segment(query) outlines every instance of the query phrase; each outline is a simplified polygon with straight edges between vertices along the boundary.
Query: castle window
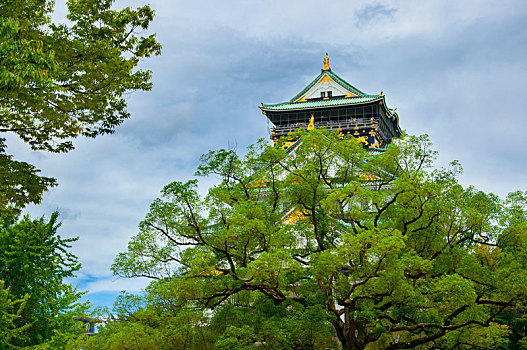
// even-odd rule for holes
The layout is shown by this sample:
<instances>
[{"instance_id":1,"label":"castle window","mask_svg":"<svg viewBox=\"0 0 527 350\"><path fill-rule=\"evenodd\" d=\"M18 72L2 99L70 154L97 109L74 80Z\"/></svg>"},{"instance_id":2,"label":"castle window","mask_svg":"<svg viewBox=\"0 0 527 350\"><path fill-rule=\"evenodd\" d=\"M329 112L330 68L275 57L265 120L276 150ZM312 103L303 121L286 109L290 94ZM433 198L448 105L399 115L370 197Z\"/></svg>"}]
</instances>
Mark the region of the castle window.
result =
<instances>
[{"instance_id":1,"label":"castle window","mask_svg":"<svg viewBox=\"0 0 527 350\"><path fill-rule=\"evenodd\" d=\"M328 91L327 93L327 97L330 98L332 97L332 91Z\"/></svg>"},{"instance_id":2,"label":"castle window","mask_svg":"<svg viewBox=\"0 0 527 350\"><path fill-rule=\"evenodd\" d=\"M321 92L321 98L325 98L326 96L326 92Z\"/></svg>"}]
</instances>

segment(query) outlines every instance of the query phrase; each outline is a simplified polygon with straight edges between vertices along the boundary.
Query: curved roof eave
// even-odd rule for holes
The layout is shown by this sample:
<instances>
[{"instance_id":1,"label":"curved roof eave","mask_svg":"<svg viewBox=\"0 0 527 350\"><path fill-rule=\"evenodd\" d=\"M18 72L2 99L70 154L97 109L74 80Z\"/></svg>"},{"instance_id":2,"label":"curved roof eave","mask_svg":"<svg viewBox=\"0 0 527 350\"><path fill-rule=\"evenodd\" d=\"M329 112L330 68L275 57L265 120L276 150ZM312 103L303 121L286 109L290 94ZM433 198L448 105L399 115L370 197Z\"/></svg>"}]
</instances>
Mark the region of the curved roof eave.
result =
<instances>
[{"instance_id":1,"label":"curved roof eave","mask_svg":"<svg viewBox=\"0 0 527 350\"><path fill-rule=\"evenodd\" d=\"M291 99L287 102L292 103L299 98L313 86L321 77L324 73L324 71L322 71L316 78L303 89Z\"/></svg>"},{"instance_id":2,"label":"curved roof eave","mask_svg":"<svg viewBox=\"0 0 527 350\"><path fill-rule=\"evenodd\" d=\"M395 119L395 124L400 134L402 135L402 131L400 126L399 123L399 118L398 113L394 110L396 109L391 109L387 106L385 98L385 95L382 95L383 101L383 103L387 110L388 111L390 112L390 117L392 117L392 115Z\"/></svg>"},{"instance_id":3,"label":"curved roof eave","mask_svg":"<svg viewBox=\"0 0 527 350\"><path fill-rule=\"evenodd\" d=\"M330 69L328 72L336 82L340 84L352 92L358 95L360 95L359 97L377 96L373 95L367 94L350 84L342 78L335 73L333 73Z\"/></svg>"},{"instance_id":4,"label":"curved roof eave","mask_svg":"<svg viewBox=\"0 0 527 350\"><path fill-rule=\"evenodd\" d=\"M293 103L299 99L303 95L314 85L321 79L324 74L328 74L334 81L342 86L358 97L363 97L376 96L374 95L370 95L365 93L349 83L335 73L330 69L328 70L322 70L320 74L316 78L297 94L293 98L288 101L289 103Z\"/></svg>"},{"instance_id":5,"label":"curved roof eave","mask_svg":"<svg viewBox=\"0 0 527 350\"><path fill-rule=\"evenodd\" d=\"M334 99L319 101L314 101L291 103L286 102L274 104L258 106L263 111L277 111L307 109L315 109L331 107L335 107L349 105L357 105L370 103L380 101L382 98L382 96L376 95L368 95L364 97L358 97L344 98ZM274 107L285 107L283 108L272 108Z\"/></svg>"}]
</instances>

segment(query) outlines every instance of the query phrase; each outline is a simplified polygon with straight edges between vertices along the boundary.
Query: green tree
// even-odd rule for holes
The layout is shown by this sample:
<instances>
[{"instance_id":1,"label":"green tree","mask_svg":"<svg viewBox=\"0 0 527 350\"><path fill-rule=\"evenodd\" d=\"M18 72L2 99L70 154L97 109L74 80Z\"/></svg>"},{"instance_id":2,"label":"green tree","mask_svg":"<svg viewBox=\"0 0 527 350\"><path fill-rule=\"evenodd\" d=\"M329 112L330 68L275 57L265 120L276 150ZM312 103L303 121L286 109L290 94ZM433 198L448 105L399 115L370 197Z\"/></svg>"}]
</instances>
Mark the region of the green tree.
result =
<instances>
[{"instance_id":1,"label":"green tree","mask_svg":"<svg viewBox=\"0 0 527 350\"><path fill-rule=\"evenodd\" d=\"M0 215L5 214L15 214L28 203L38 203L41 201L43 192L50 187L56 186L56 181L52 178L44 177L39 175L40 171L30 164L14 160L11 156L4 153L5 149L2 138L0 140Z\"/></svg>"},{"instance_id":2,"label":"green tree","mask_svg":"<svg viewBox=\"0 0 527 350\"><path fill-rule=\"evenodd\" d=\"M258 344L263 349L337 349L337 343L333 340L332 327L327 319L328 315L320 305L310 305L289 299L281 303L276 303L271 299L256 292L251 292L235 302L225 303L217 307L209 323L209 327L215 340L215 346L220 349L247 348L254 348L254 344Z\"/></svg>"},{"instance_id":3,"label":"green tree","mask_svg":"<svg viewBox=\"0 0 527 350\"><path fill-rule=\"evenodd\" d=\"M69 250L70 244L77 239L63 239L56 232L60 225L56 221L58 214L54 212L47 223L43 218L31 220L26 216L19 220L13 216L2 216L0 224L0 278L2 285L0 303L0 312L6 312L7 318L3 318L2 327L11 331L3 333L5 337L3 341L13 347L20 347L53 344L52 348L63 348L72 336L80 334L82 328L74 321L75 317L86 315L89 304L78 302L82 294L70 285L64 282L64 278L73 277L80 267L76 257Z\"/></svg>"},{"instance_id":4,"label":"green tree","mask_svg":"<svg viewBox=\"0 0 527 350\"><path fill-rule=\"evenodd\" d=\"M69 24L57 24L50 21L54 0L5 0L0 5L0 133L17 135L33 149L64 153L74 148L72 140L79 136L94 137L98 135L110 133L129 116L124 98L125 92L151 89L151 71L136 69L139 59L160 53L160 45L155 39L154 35L144 36L138 33L147 29L154 16L153 10L148 6L132 9L112 10L113 0L67 0ZM12 206L18 209L27 203L39 203L42 193L47 187L55 185L53 179L40 177L31 165L14 161L5 152L5 138L0 138L0 160L2 167L2 178L8 180L0 182L0 207Z\"/></svg>"},{"instance_id":5,"label":"green tree","mask_svg":"<svg viewBox=\"0 0 527 350\"><path fill-rule=\"evenodd\" d=\"M82 347L87 350L106 349L110 350L131 349L157 350L182 349L194 350L213 349L213 344L208 329L203 327L204 319L200 312L191 308L173 308L167 303L159 303L159 295L152 290L153 286L147 289L147 295L139 296L123 293L118 297L111 312L107 312L103 317L108 321L99 330L97 336L77 339L76 348Z\"/></svg>"},{"instance_id":6,"label":"green tree","mask_svg":"<svg viewBox=\"0 0 527 350\"><path fill-rule=\"evenodd\" d=\"M290 300L277 304L270 299L249 291L238 296L236 302L223 304L215 309L214 313L204 313L193 304L181 305L171 289L172 285L165 280L153 282L146 290L146 295L138 296L124 293L119 296L112 311L103 317L107 320L96 336L79 341L76 345L89 349L109 349L114 350L135 348L146 349L186 349L190 350L215 349L250 349L257 345L262 349L336 349L337 345L332 336L332 326L327 320L327 314L320 305L314 305L306 307L300 303Z\"/></svg>"},{"instance_id":7,"label":"green tree","mask_svg":"<svg viewBox=\"0 0 527 350\"><path fill-rule=\"evenodd\" d=\"M221 182L202 197L197 190L197 181L174 182L164 187L161 197L153 202L149 212L139 226L140 232L130 241L127 251L118 255L112 267L116 274L128 277L145 276L162 281L173 304L218 312L228 304L256 310L262 297L276 304L299 303L307 310L318 310L333 327L343 349L474 348L494 349L506 343L510 328L495 321L506 312L524 310L527 290L527 225L525 196L511 195L506 202L470 187L464 188L456 181L461 167L455 162L447 169L435 169L432 164L436 155L426 135L396 141L383 153L366 151L354 138L312 129L309 133L298 131L299 141L287 151L261 142L243 156L224 150L210 152L203 156L196 175L219 177ZM225 342L244 339L248 327L233 325Z\"/></svg>"},{"instance_id":8,"label":"green tree","mask_svg":"<svg viewBox=\"0 0 527 350\"><path fill-rule=\"evenodd\" d=\"M16 321L20 319L20 315L25 308L28 297L27 294L23 299L15 300L13 301L9 293L9 289L4 288L5 282L0 279L0 347L4 349L8 349L12 347L11 340L23 337L25 331L29 325L18 327Z\"/></svg>"}]
</instances>

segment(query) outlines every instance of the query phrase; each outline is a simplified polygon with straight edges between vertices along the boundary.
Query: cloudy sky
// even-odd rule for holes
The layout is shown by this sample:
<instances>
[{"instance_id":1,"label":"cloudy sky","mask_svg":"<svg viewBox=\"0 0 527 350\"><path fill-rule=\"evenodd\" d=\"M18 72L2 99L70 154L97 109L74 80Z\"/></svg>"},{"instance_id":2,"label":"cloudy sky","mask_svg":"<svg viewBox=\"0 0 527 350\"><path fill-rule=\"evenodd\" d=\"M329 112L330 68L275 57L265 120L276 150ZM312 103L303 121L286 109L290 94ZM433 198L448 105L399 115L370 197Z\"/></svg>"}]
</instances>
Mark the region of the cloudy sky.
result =
<instances>
[{"instance_id":1,"label":"cloudy sky","mask_svg":"<svg viewBox=\"0 0 527 350\"><path fill-rule=\"evenodd\" d=\"M95 305L110 305L119 290L140 291L148 281L117 279L109 270L116 253L123 251L162 186L172 181L192 179L200 155L210 149L233 147L241 150L261 137L268 138L268 123L257 107L261 102L272 103L287 101L319 74L325 53L329 53L332 70L358 88L371 94L383 91L390 107L397 107L402 128L411 134L428 133L440 154L438 163L443 165L457 158L465 169L460 182L503 196L514 190L527 190L527 155L525 150L527 120L524 86L527 79L527 4L523 1L310 1L229 1L184 1L150 0L150 4L156 11L156 18L151 28L163 46L162 56L142 61L142 67L153 70L153 91L131 93L128 97L131 118L113 134L89 140L79 139L73 152L59 155L29 151L24 144L11 139L9 150L17 159L27 161L42 169L44 175L56 177L60 185L46 194L42 204L27 209L34 218L57 210L61 213L61 235L81 237L73 248L84 267L74 281ZM144 5L145 0L119 0L115 7ZM65 0L57 0L56 21L65 15ZM203 192L215 179L200 179Z\"/></svg>"}]
</instances>

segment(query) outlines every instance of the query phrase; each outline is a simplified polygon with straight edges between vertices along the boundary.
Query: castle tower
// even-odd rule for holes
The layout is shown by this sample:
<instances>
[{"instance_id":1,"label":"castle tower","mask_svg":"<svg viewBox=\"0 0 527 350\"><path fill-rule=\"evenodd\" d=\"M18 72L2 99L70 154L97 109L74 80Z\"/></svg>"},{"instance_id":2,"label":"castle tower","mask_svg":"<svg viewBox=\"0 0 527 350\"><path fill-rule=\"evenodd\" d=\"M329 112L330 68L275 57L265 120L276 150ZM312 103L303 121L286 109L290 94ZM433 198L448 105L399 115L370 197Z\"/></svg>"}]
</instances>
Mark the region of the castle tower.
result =
<instances>
[{"instance_id":1,"label":"castle tower","mask_svg":"<svg viewBox=\"0 0 527 350\"><path fill-rule=\"evenodd\" d=\"M259 107L273 125L271 137L275 142L281 137L289 134L298 128L310 129L324 127L329 130L336 130L344 134L351 134L363 143L366 149L385 149L392 139L400 137L402 133L399 124L399 119L395 109L388 108L383 93L375 95L367 94L356 88L331 71L328 54L326 54L321 72L313 81L289 101L275 104L263 104Z\"/></svg>"}]
</instances>

